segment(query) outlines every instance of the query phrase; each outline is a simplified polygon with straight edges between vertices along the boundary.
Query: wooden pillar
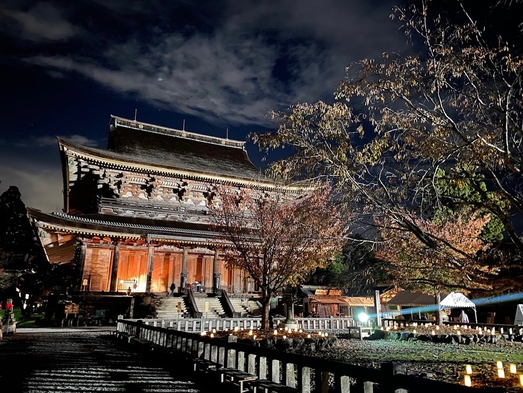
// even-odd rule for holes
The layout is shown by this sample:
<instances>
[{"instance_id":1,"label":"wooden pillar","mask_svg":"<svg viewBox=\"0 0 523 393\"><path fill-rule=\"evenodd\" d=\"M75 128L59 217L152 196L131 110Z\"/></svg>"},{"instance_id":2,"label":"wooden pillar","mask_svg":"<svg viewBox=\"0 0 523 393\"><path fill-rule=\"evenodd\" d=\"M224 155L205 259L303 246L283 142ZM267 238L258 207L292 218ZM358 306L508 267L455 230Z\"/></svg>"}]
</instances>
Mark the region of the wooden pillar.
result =
<instances>
[{"instance_id":1,"label":"wooden pillar","mask_svg":"<svg viewBox=\"0 0 523 393\"><path fill-rule=\"evenodd\" d=\"M220 275L218 261L218 259L219 251L217 247L214 251L213 266L213 293L216 294L220 288Z\"/></svg>"},{"instance_id":2,"label":"wooden pillar","mask_svg":"<svg viewBox=\"0 0 523 393\"><path fill-rule=\"evenodd\" d=\"M184 246L183 253L182 266L182 270L180 276L180 290L181 292L185 292L187 284L188 266L188 248Z\"/></svg>"},{"instance_id":3,"label":"wooden pillar","mask_svg":"<svg viewBox=\"0 0 523 393\"><path fill-rule=\"evenodd\" d=\"M79 247L80 250L81 272L79 279L80 280L79 285L82 291L88 291L89 289L89 283L85 284L84 283L85 271L84 273L85 268L86 248L86 244L82 242L83 243L77 243L76 247Z\"/></svg>"},{"instance_id":4,"label":"wooden pillar","mask_svg":"<svg viewBox=\"0 0 523 393\"><path fill-rule=\"evenodd\" d=\"M149 243L148 246L148 262L146 288L146 292L150 292L151 288L152 273L153 269L154 261L154 249L153 245Z\"/></svg>"},{"instance_id":5,"label":"wooden pillar","mask_svg":"<svg viewBox=\"0 0 523 393\"><path fill-rule=\"evenodd\" d=\"M120 247L117 243L114 247L113 252L112 268L110 286L110 291L113 292L118 292L118 286L117 275L118 269L119 255L119 251Z\"/></svg>"},{"instance_id":6,"label":"wooden pillar","mask_svg":"<svg viewBox=\"0 0 523 393\"><path fill-rule=\"evenodd\" d=\"M177 261L177 257L175 253L170 253L169 260L169 277L168 282L171 283L176 283L175 270Z\"/></svg>"}]
</instances>

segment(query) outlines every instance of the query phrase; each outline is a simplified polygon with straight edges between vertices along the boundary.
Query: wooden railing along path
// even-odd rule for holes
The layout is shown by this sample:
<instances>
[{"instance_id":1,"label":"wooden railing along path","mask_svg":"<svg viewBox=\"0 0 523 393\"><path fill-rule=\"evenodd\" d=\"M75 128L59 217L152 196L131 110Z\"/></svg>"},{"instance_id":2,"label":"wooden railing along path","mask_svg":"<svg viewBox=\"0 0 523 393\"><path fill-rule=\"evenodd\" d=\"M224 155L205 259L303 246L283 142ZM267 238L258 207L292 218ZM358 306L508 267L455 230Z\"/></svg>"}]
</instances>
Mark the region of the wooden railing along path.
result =
<instances>
[{"instance_id":1,"label":"wooden railing along path","mask_svg":"<svg viewBox=\"0 0 523 393\"><path fill-rule=\"evenodd\" d=\"M220 330L231 330L235 328L258 330L261 326L261 318L180 318L178 319L141 319L142 323L152 326L157 326L170 329L187 332L199 333L203 331L209 331L213 329ZM318 331L333 332L343 332L347 334L352 334L358 338L362 338L362 333L369 330L370 326L360 324L356 324L352 318L295 318L294 320L300 329L307 331L320 332ZM273 322L274 326L278 326L286 318L274 318ZM139 321L135 319L131 321Z\"/></svg>"},{"instance_id":2,"label":"wooden railing along path","mask_svg":"<svg viewBox=\"0 0 523 393\"><path fill-rule=\"evenodd\" d=\"M194 332L190 332L148 324L143 321L136 321L119 319L117 325L116 335L121 338L164 349L185 358L194 364L194 371L214 373L220 376L216 381L232 382L239 386L241 392L267 391L293 393L344 393L355 392L372 393L375 385L379 385L378 392L417 392L473 393L478 392L503 392L503 389L491 388L475 388L417 377L393 373L392 364L386 363L379 369L368 368L335 361L278 350L235 341L232 335L228 339L211 337ZM245 321L245 326L254 328L254 322Z\"/></svg>"}]
</instances>

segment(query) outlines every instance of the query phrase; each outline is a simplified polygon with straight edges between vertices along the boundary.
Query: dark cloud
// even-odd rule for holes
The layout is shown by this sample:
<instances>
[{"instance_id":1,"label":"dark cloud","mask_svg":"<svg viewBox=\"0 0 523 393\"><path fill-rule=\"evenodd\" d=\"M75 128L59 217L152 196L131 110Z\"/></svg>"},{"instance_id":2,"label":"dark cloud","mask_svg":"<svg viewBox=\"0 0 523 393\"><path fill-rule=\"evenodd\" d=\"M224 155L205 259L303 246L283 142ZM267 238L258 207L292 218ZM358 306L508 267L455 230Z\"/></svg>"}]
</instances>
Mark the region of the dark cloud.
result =
<instances>
[{"instance_id":1,"label":"dark cloud","mask_svg":"<svg viewBox=\"0 0 523 393\"><path fill-rule=\"evenodd\" d=\"M0 87L10 98L3 117L2 149L16 145L48 147L43 155L25 153L17 160L0 160L0 180L7 178L3 171L12 173L33 167L47 168L45 161L55 156L52 169L58 165L58 153L55 143L55 135L83 135L82 144L103 146L102 140L109 114L128 116L140 106L140 114L149 113L147 121L178 128L187 116L200 127L191 131L206 133L216 128L236 127L235 138L244 139L246 133L257 127L273 127L266 116L270 111L283 109L296 102L312 102L330 99L348 64L363 58L380 56L383 51L401 51L405 49L403 35L395 31L399 27L388 18L394 2L371 0L270 0L162 1L132 2L120 0L88 0L62 1L6 0L1 8L0 39L7 43L6 55L0 63L7 77L0 81ZM19 173L19 182L37 181L33 175L26 177ZM177 124L164 124L161 119L175 120ZM93 121L94 113L103 117L100 121ZM52 180L60 177L57 171Z\"/></svg>"},{"instance_id":2,"label":"dark cloud","mask_svg":"<svg viewBox=\"0 0 523 393\"><path fill-rule=\"evenodd\" d=\"M19 33L22 38L37 42L44 41L58 41L67 40L74 36L78 33L73 24L68 21L60 8L49 3L41 2L28 9L27 11L22 11L10 9L0 9L1 14L17 23L10 25L12 30L9 32L13 35Z\"/></svg>"},{"instance_id":3,"label":"dark cloud","mask_svg":"<svg viewBox=\"0 0 523 393\"><path fill-rule=\"evenodd\" d=\"M388 18L391 4L371 7L365 2L327 1L320 3L313 1L300 2L288 0L279 2L235 1L228 2L212 32L198 30L198 26L167 26L160 23L160 27L150 28L146 25L127 39L108 41L94 53L76 53L41 55L25 59L30 63L39 65L62 76L63 71L79 73L118 93L132 93L162 108L202 117L211 122L225 122L232 124L266 123L266 115L270 110L283 108L298 101L313 101L329 97L342 77L344 68L348 63L368 56L375 56L388 49L400 49L401 36L395 37L391 34L392 25ZM122 15L150 14L151 8L128 7L119 2L112 1L105 5L107 9ZM98 31L84 30L83 41L92 42ZM187 12L182 3L175 7L180 12Z\"/></svg>"}]
</instances>

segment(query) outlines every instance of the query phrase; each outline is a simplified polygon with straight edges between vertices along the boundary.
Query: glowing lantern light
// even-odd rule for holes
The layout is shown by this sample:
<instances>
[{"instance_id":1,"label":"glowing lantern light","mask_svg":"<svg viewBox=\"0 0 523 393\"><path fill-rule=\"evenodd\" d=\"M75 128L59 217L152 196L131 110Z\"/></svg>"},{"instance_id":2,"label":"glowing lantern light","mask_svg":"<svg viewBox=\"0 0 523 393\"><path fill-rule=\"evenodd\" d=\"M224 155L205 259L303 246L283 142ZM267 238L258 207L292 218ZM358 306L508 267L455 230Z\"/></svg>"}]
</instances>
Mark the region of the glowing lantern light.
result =
<instances>
[{"instance_id":1,"label":"glowing lantern light","mask_svg":"<svg viewBox=\"0 0 523 393\"><path fill-rule=\"evenodd\" d=\"M365 323L368 321L369 317L366 313L363 312L358 315L358 319L360 322Z\"/></svg>"},{"instance_id":2,"label":"glowing lantern light","mask_svg":"<svg viewBox=\"0 0 523 393\"><path fill-rule=\"evenodd\" d=\"M469 375L465 375L464 378L464 382L465 386L470 387L471 387L471 376Z\"/></svg>"},{"instance_id":3,"label":"glowing lantern light","mask_svg":"<svg viewBox=\"0 0 523 393\"><path fill-rule=\"evenodd\" d=\"M466 374L470 374L468 375L472 374L472 367L471 365L467 365L466 364L465 369Z\"/></svg>"}]
</instances>

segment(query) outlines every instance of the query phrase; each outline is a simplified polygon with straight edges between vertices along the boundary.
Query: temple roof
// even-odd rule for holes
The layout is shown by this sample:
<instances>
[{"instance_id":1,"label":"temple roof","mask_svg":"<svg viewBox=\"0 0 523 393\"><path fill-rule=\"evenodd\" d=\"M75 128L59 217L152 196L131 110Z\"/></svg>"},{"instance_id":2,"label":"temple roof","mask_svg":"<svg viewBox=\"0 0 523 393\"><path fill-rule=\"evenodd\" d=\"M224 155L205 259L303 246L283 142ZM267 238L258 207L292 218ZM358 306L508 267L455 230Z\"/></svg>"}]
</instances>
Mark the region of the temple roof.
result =
<instances>
[{"instance_id":1,"label":"temple roof","mask_svg":"<svg viewBox=\"0 0 523 393\"><path fill-rule=\"evenodd\" d=\"M103 159L114 160L143 165L159 169L178 170L206 176L257 181L268 181L250 160L244 147L245 142L231 140L192 133L181 130L176 130L112 116L112 123L110 130L107 150L80 146L59 138L59 142L84 153L93 155Z\"/></svg>"},{"instance_id":2,"label":"temple roof","mask_svg":"<svg viewBox=\"0 0 523 393\"><path fill-rule=\"evenodd\" d=\"M117 221L111 221L110 217L97 215L90 217L85 217L74 216L63 213L54 213L48 214L28 207L28 213L35 225L40 230L39 239L50 263L55 264L67 264L73 260L77 241L77 237L98 237L103 238L107 237L114 241L118 239L130 239L136 241L140 239L178 245L188 245L210 247L217 245L220 241L216 239L217 232L211 231L208 226L193 224L178 223L181 225L167 227L164 223L153 220L140 220L129 218Z\"/></svg>"},{"instance_id":3,"label":"temple roof","mask_svg":"<svg viewBox=\"0 0 523 393\"><path fill-rule=\"evenodd\" d=\"M216 243L215 237L219 233L210 230L208 224L198 224L178 222L166 226L165 221L157 220L139 219L131 217L110 216L97 214L88 216L76 216L63 213L44 213L36 209L28 208L29 216L38 223L40 228L44 227L64 232L82 234L96 236L126 237L137 238L147 236L153 236L157 240L175 241L182 243Z\"/></svg>"}]
</instances>

